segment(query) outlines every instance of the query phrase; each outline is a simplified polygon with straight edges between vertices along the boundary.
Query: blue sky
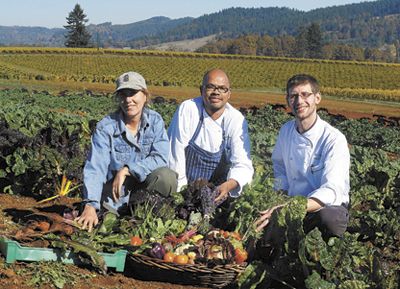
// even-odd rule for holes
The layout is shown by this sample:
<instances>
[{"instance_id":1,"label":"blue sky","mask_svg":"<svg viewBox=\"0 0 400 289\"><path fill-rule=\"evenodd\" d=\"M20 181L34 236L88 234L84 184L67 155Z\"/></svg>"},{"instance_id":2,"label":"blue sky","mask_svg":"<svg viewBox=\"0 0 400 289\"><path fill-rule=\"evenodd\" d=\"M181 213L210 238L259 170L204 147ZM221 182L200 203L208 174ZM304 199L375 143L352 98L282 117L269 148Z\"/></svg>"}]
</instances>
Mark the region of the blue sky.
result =
<instances>
[{"instance_id":1,"label":"blue sky","mask_svg":"<svg viewBox=\"0 0 400 289\"><path fill-rule=\"evenodd\" d=\"M175 19L187 16L196 17L206 14L217 12L223 9L233 7L288 7L306 11L317 8L363 2L355 0L322 0L318 1L282 0L183 0L146 0L142 1L132 0L10 0L0 0L0 26L41 26L51 28L57 27L61 28L66 23L65 19L76 3L79 3L88 17L90 24L98 24L106 22L111 22L114 24L127 24L147 19L156 16L164 16Z\"/></svg>"}]
</instances>

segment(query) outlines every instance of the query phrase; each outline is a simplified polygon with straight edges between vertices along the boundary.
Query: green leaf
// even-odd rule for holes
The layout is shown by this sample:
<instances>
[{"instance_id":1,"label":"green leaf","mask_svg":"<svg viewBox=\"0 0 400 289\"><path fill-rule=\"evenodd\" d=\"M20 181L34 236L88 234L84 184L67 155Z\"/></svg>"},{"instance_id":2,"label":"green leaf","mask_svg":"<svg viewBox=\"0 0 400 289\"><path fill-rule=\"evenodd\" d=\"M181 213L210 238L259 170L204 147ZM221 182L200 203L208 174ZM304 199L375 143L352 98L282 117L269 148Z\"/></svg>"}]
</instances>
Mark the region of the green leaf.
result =
<instances>
[{"instance_id":1,"label":"green leaf","mask_svg":"<svg viewBox=\"0 0 400 289\"><path fill-rule=\"evenodd\" d=\"M305 238L305 244L306 250L311 259L311 261L315 263L319 262L325 270L333 270L336 265L334 256L331 255L327 249L327 245L323 239L322 240L322 235L318 228L314 228Z\"/></svg>"},{"instance_id":2,"label":"green leaf","mask_svg":"<svg viewBox=\"0 0 400 289\"><path fill-rule=\"evenodd\" d=\"M108 212L104 215L102 223L99 228L98 231L100 233L111 233L113 228L117 223L117 215L111 212Z\"/></svg>"},{"instance_id":3,"label":"green leaf","mask_svg":"<svg viewBox=\"0 0 400 289\"><path fill-rule=\"evenodd\" d=\"M339 285L338 289L363 289L370 288L370 286L366 284L362 281L358 280L349 280L345 281Z\"/></svg>"},{"instance_id":4,"label":"green leaf","mask_svg":"<svg viewBox=\"0 0 400 289\"><path fill-rule=\"evenodd\" d=\"M54 283L53 283L56 287L57 288L61 289L64 288L65 284L66 284L66 280L57 278L58 279L53 280Z\"/></svg>"},{"instance_id":5,"label":"green leaf","mask_svg":"<svg viewBox=\"0 0 400 289\"><path fill-rule=\"evenodd\" d=\"M61 240L59 241L54 241L53 240L52 245L56 247L65 248L65 244L76 254L81 257L81 260L86 260L94 267L98 269L102 274L106 274L107 270L107 267L103 257L94 249L93 248L76 241L68 240Z\"/></svg>"},{"instance_id":6,"label":"green leaf","mask_svg":"<svg viewBox=\"0 0 400 289\"><path fill-rule=\"evenodd\" d=\"M312 272L312 273L305 281L306 288L313 289L317 289L315 288L322 289L335 289L336 287L337 286L333 283L326 281L315 271Z\"/></svg>"},{"instance_id":7,"label":"green leaf","mask_svg":"<svg viewBox=\"0 0 400 289\"><path fill-rule=\"evenodd\" d=\"M109 248L112 245L122 246L129 245L130 241L130 236L126 235L118 234L113 233L115 234L112 234L98 239L100 240L97 240L98 243L107 244Z\"/></svg>"},{"instance_id":8,"label":"green leaf","mask_svg":"<svg viewBox=\"0 0 400 289\"><path fill-rule=\"evenodd\" d=\"M263 263L259 261L255 261L246 267L245 271L241 273L238 279L238 284L239 288L244 289L254 289L260 284L264 281L267 275L266 265Z\"/></svg>"}]
</instances>

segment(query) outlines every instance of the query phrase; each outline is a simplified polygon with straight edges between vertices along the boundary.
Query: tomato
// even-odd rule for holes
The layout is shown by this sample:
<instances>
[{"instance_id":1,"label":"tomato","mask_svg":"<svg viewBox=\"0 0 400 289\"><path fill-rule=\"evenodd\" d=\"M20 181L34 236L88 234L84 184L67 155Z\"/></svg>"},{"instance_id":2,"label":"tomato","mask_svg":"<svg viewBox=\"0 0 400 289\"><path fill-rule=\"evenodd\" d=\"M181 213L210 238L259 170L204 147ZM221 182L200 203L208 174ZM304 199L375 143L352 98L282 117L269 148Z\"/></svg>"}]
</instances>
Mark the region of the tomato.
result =
<instances>
[{"instance_id":1,"label":"tomato","mask_svg":"<svg viewBox=\"0 0 400 289\"><path fill-rule=\"evenodd\" d=\"M177 256L175 254L171 252L167 252L167 254L166 252L163 258L164 261L170 263L174 262L174 258Z\"/></svg>"},{"instance_id":2,"label":"tomato","mask_svg":"<svg viewBox=\"0 0 400 289\"><path fill-rule=\"evenodd\" d=\"M236 263L239 264L240 264L246 261L248 256L248 254L246 250L238 248L236 248L235 251L235 256L234 258Z\"/></svg>"},{"instance_id":3,"label":"tomato","mask_svg":"<svg viewBox=\"0 0 400 289\"><path fill-rule=\"evenodd\" d=\"M174 262L174 263L181 264L187 264L189 260L188 256L186 255L177 255L176 257L175 255Z\"/></svg>"},{"instance_id":4,"label":"tomato","mask_svg":"<svg viewBox=\"0 0 400 289\"><path fill-rule=\"evenodd\" d=\"M143 243L142 239L138 236L132 236L130 240L130 244L133 246L141 246Z\"/></svg>"}]
</instances>

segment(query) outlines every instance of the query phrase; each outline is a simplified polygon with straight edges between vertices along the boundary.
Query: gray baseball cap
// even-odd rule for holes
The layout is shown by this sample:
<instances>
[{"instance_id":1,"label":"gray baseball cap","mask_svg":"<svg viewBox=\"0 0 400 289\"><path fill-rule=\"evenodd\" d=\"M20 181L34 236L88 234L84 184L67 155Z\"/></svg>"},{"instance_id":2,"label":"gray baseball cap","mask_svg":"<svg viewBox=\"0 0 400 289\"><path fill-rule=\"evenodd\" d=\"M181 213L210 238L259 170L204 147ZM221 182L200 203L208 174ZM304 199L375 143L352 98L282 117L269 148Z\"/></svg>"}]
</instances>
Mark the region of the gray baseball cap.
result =
<instances>
[{"instance_id":1,"label":"gray baseball cap","mask_svg":"<svg viewBox=\"0 0 400 289\"><path fill-rule=\"evenodd\" d=\"M125 89L129 89L138 90L147 89L147 86L145 80L142 75L136 72L127 72L119 76L116 80L116 89L114 93L115 93L120 90Z\"/></svg>"}]
</instances>

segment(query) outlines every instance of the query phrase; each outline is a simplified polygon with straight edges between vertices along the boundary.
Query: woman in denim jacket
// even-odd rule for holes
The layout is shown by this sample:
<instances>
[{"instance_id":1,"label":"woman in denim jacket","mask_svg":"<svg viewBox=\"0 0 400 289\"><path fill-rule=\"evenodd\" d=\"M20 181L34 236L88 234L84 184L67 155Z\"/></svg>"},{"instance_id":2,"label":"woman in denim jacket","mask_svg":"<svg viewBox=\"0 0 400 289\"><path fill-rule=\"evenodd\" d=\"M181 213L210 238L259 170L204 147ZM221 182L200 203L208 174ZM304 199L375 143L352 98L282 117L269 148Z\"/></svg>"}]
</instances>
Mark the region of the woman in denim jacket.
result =
<instances>
[{"instance_id":1,"label":"woman in denim jacket","mask_svg":"<svg viewBox=\"0 0 400 289\"><path fill-rule=\"evenodd\" d=\"M91 149L84 167L84 198L88 200L81 215L76 219L83 229L91 230L98 222L97 211L104 208L116 211L129 201L130 194L140 189L146 190L150 193L158 193L164 196L176 191L177 185L177 178L176 173L166 167L169 153L169 143L162 117L156 112L147 108L146 104L149 93L144 78L136 72L127 72L117 78L115 95L118 102L118 110L102 119L97 125L92 137Z\"/></svg>"}]
</instances>

